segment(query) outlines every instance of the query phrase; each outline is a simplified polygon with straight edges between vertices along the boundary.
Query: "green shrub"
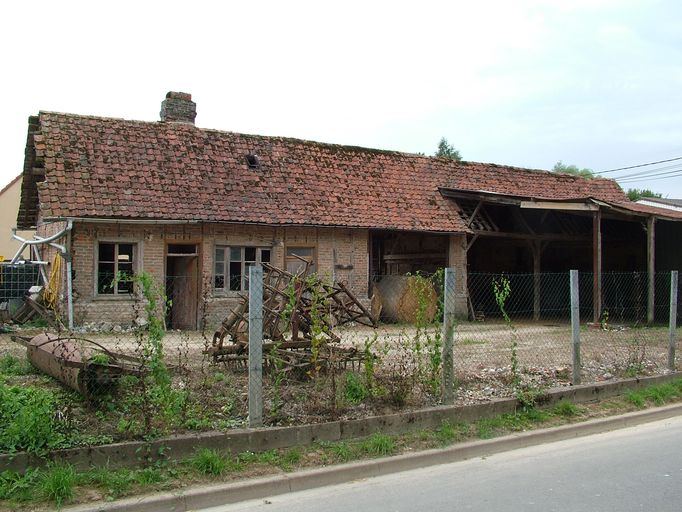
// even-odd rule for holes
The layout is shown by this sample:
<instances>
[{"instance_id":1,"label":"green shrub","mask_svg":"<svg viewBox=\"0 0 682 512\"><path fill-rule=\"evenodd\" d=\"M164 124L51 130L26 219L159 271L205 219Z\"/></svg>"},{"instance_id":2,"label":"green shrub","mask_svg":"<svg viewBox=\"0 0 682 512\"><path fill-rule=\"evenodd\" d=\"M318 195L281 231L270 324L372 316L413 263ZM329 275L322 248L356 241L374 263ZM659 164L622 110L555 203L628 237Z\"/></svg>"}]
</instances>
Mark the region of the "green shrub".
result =
<instances>
[{"instance_id":1,"label":"green shrub","mask_svg":"<svg viewBox=\"0 0 682 512\"><path fill-rule=\"evenodd\" d=\"M25 359L21 359L9 354L4 354L0 359L0 374L11 376L18 376L35 374L37 372L30 363Z\"/></svg>"},{"instance_id":2,"label":"green shrub","mask_svg":"<svg viewBox=\"0 0 682 512\"><path fill-rule=\"evenodd\" d=\"M50 392L32 387L8 386L0 383L0 450L12 453L23 450L33 453L40 453L58 447L65 437L59 430L59 426L55 418L55 396Z\"/></svg>"},{"instance_id":3,"label":"green shrub","mask_svg":"<svg viewBox=\"0 0 682 512\"><path fill-rule=\"evenodd\" d=\"M369 397L370 394L368 389L354 373L349 372L345 374L344 395L347 401L352 404L356 404L360 403Z\"/></svg>"},{"instance_id":4,"label":"green shrub","mask_svg":"<svg viewBox=\"0 0 682 512\"><path fill-rule=\"evenodd\" d=\"M561 400L555 405L553 409L553 413L559 416L567 417L571 417L575 416L579 414L579 410L577 406L573 403L569 401L565 400Z\"/></svg>"},{"instance_id":5,"label":"green shrub","mask_svg":"<svg viewBox=\"0 0 682 512\"><path fill-rule=\"evenodd\" d=\"M77 474L73 466L68 465L52 465L48 467L46 471L41 473L40 480L40 494L43 499L53 502L59 507L66 501L72 500L74 496L74 489L77 479Z\"/></svg>"},{"instance_id":6,"label":"green shrub","mask_svg":"<svg viewBox=\"0 0 682 512\"><path fill-rule=\"evenodd\" d=\"M396 446L393 437L380 433L375 433L360 444L361 451L366 454L372 456L385 456L390 455L395 452Z\"/></svg>"},{"instance_id":7,"label":"green shrub","mask_svg":"<svg viewBox=\"0 0 682 512\"><path fill-rule=\"evenodd\" d=\"M193 468L199 472L207 475L218 476L224 473L228 466L228 460L222 455L215 450L205 448L201 448L195 452L194 456L190 459L190 463Z\"/></svg>"},{"instance_id":8,"label":"green shrub","mask_svg":"<svg viewBox=\"0 0 682 512\"><path fill-rule=\"evenodd\" d=\"M34 488L39 476L38 470L30 468L23 474L12 471L3 471L0 475L0 500L5 500L17 502L31 501L34 497Z\"/></svg>"}]
</instances>

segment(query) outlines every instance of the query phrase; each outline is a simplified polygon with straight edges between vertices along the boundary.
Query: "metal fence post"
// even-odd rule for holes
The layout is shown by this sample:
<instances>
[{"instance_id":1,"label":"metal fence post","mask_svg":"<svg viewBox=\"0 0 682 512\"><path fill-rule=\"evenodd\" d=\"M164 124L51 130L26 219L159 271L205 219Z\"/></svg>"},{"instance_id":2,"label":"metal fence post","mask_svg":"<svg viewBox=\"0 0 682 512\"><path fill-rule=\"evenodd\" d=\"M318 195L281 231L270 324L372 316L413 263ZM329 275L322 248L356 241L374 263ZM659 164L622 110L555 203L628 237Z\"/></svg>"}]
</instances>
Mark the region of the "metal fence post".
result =
<instances>
[{"instance_id":1,"label":"metal fence post","mask_svg":"<svg viewBox=\"0 0 682 512\"><path fill-rule=\"evenodd\" d=\"M669 328L669 341L668 366L671 371L675 371L676 367L675 361L676 345L677 300L678 294L678 271L671 271L670 296Z\"/></svg>"},{"instance_id":2,"label":"metal fence post","mask_svg":"<svg viewBox=\"0 0 682 512\"><path fill-rule=\"evenodd\" d=\"M258 427L263 425L262 363L263 303L263 269L259 266L250 266L249 271L249 306L248 319L249 339L248 362L249 367L248 380L248 411L249 427Z\"/></svg>"},{"instance_id":3,"label":"metal fence post","mask_svg":"<svg viewBox=\"0 0 682 512\"><path fill-rule=\"evenodd\" d=\"M443 328L443 346L442 351L443 379L442 400L444 404L454 404L454 357L453 353L455 320L455 268L446 268L444 280Z\"/></svg>"},{"instance_id":4,"label":"metal fence post","mask_svg":"<svg viewBox=\"0 0 682 512\"><path fill-rule=\"evenodd\" d=\"M576 385L581 383L581 365L580 342L580 319L579 296L579 274L577 270L570 270L570 277L571 301L571 320L572 342L572 359L573 363L572 384Z\"/></svg>"}]
</instances>

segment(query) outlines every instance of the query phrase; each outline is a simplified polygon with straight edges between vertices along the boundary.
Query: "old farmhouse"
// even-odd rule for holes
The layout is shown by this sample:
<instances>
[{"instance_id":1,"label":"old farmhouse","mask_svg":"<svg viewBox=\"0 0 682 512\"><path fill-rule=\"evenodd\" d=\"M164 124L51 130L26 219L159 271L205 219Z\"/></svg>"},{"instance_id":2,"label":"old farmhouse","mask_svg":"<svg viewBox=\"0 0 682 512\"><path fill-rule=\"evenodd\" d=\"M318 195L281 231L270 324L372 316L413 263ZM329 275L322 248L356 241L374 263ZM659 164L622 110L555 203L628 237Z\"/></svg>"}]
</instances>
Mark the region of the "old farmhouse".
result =
<instances>
[{"instance_id":1,"label":"old farmhouse","mask_svg":"<svg viewBox=\"0 0 682 512\"><path fill-rule=\"evenodd\" d=\"M48 112L29 117L18 229L38 229L38 236L59 246L69 264L61 266L65 316L77 324L97 318L130 324L130 283L111 284L115 274L148 271L164 284L172 300L171 328L195 329L203 319L217 324L246 285L247 267L265 261L294 271L306 257L316 271L345 282L362 300L370 297L373 276L456 267L458 310L463 317L472 311L466 274L477 272L563 272L573 268L594 274L589 287L596 318L601 313L601 272L649 272L680 268L682 213L630 202L614 181L472 162L457 162L432 157L276 137L249 135L195 127L196 106L188 93L169 92L161 105L161 121L147 122ZM542 315L543 299L538 279L531 304L536 318ZM649 319L653 319L655 290L653 277L648 286Z\"/></svg>"}]
</instances>

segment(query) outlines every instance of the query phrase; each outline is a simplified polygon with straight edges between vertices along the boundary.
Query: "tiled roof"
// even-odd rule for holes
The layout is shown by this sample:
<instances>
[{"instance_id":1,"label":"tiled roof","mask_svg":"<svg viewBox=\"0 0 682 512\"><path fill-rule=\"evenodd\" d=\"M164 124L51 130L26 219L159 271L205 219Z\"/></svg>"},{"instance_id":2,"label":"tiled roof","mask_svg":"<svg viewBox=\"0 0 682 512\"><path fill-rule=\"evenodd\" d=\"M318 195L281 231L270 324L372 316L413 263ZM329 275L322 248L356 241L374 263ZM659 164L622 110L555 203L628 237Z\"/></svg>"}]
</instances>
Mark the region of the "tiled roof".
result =
<instances>
[{"instance_id":1,"label":"tiled roof","mask_svg":"<svg viewBox=\"0 0 682 512\"><path fill-rule=\"evenodd\" d=\"M188 123L146 122L42 112L31 120L29 139L25 169L19 227L35 225L39 214L43 218L76 217L155 219L353 227L441 232L468 232L453 201L442 196L439 187L549 199L594 198L613 203L628 202L613 180L588 180L572 176L479 163L462 163L410 154L312 142L286 138L249 135L198 128ZM35 206L35 166L43 165L45 180L38 184L40 213ZM260 166L250 169L245 156L256 153Z\"/></svg>"}]
</instances>

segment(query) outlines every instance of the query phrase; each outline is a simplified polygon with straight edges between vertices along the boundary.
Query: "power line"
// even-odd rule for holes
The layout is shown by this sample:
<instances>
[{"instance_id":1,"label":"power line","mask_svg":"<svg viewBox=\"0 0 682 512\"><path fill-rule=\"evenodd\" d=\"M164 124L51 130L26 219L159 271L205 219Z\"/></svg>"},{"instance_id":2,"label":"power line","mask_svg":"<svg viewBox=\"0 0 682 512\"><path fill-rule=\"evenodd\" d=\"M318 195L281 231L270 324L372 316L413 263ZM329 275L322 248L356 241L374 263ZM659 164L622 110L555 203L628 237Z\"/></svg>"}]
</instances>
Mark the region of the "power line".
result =
<instances>
[{"instance_id":1,"label":"power line","mask_svg":"<svg viewBox=\"0 0 682 512\"><path fill-rule=\"evenodd\" d=\"M678 160L682 160L682 157L676 157L674 158L646 163L613 169L602 171L600 171L596 174L601 174L619 171L643 167L657 164L670 162Z\"/></svg>"},{"instance_id":2,"label":"power line","mask_svg":"<svg viewBox=\"0 0 682 512\"><path fill-rule=\"evenodd\" d=\"M668 176L664 176L652 178L635 178L628 180L620 182L618 183L622 184L626 184L639 182L646 181L656 181L664 179L669 179L678 177L682 176L682 170L678 173L673 175Z\"/></svg>"},{"instance_id":3,"label":"power line","mask_svg":"<svg viewBox=\"0 0 682 512\"><path fill-rule=\"evenodd\" d=\"M659 171L665 171L671 169L680 169L680 163L675 163L675 164L659 167L653 169L649 169L644 171L640 171L629 174L624 175L613 178L617 180L622 179L639 176L654 175L651 173L656 173Z\"/></svg>"},{"instance_id":4,"label":"power line","mask_svg":"<svg viewBox=\"0 0 682 512\"><path fill-rule=\"evenodd\" d=\"M682 169L678 166L674 166L678 168L672 170L668 170L663 172L658 172L648 173L644 175L637 173L631 175L620 177L613 178L617 181L627 181L635 179L636 180L642 180L658 176L662 176L677 173L682 171ZM661 169L657 169L653 171L657 171Z\"/></svg>"}]
</instances>

